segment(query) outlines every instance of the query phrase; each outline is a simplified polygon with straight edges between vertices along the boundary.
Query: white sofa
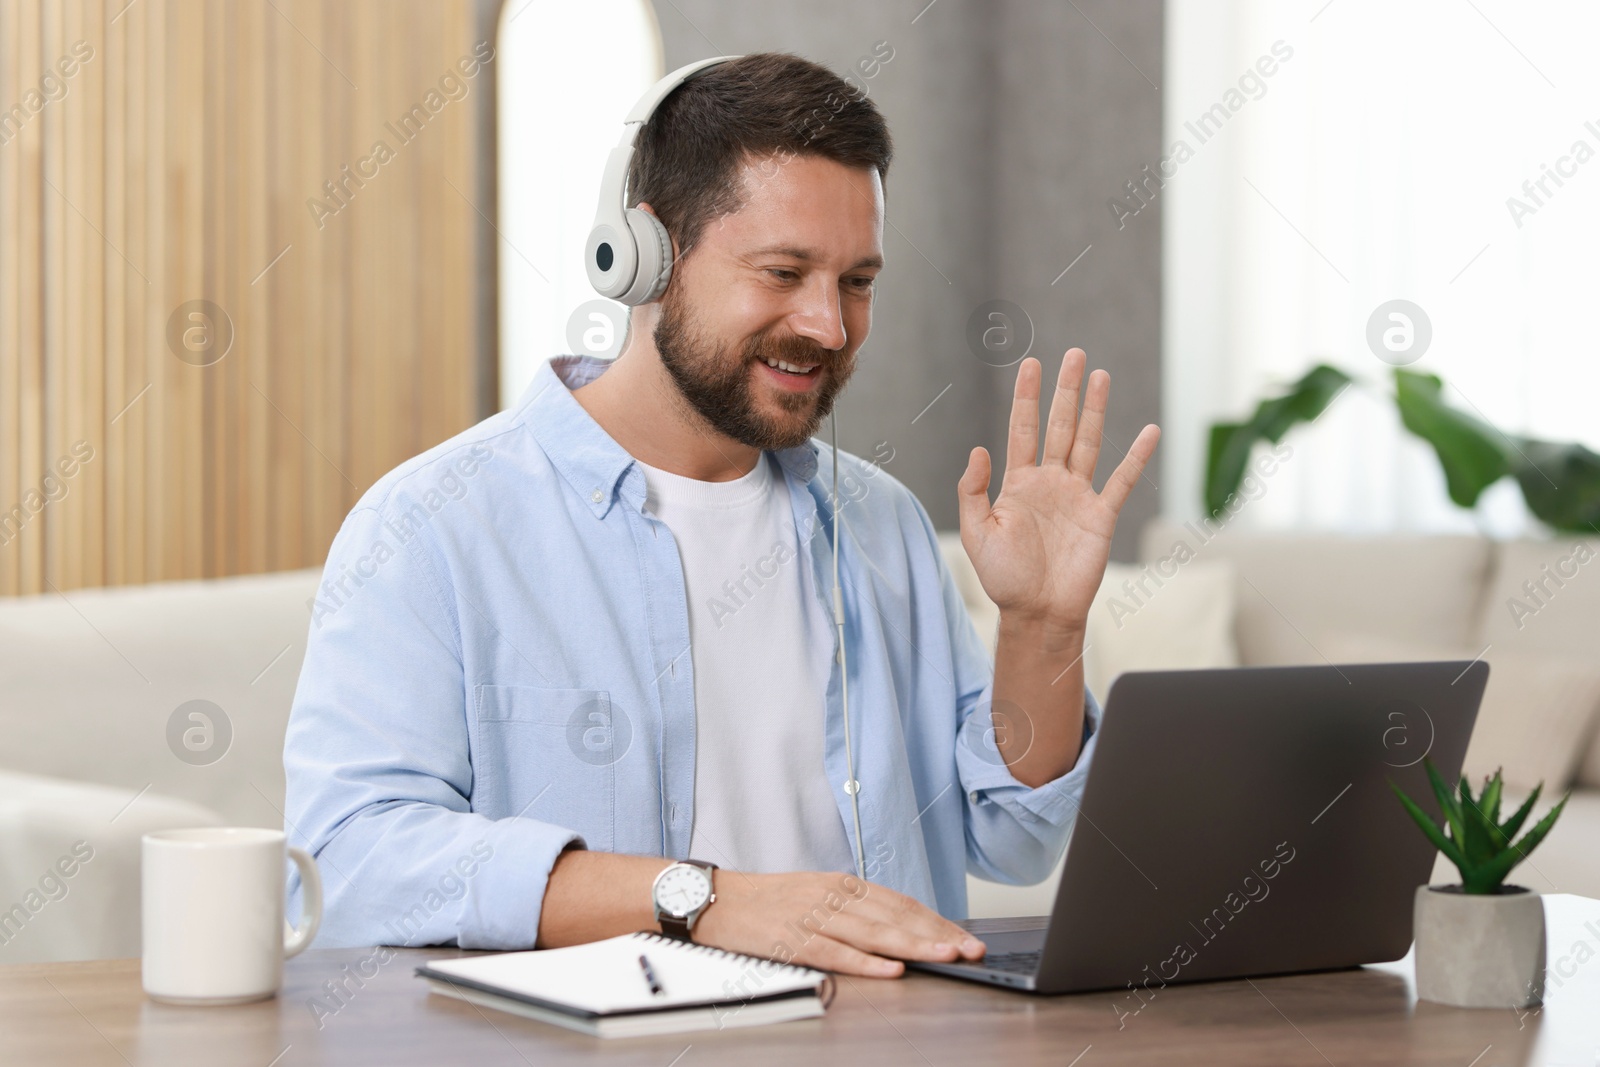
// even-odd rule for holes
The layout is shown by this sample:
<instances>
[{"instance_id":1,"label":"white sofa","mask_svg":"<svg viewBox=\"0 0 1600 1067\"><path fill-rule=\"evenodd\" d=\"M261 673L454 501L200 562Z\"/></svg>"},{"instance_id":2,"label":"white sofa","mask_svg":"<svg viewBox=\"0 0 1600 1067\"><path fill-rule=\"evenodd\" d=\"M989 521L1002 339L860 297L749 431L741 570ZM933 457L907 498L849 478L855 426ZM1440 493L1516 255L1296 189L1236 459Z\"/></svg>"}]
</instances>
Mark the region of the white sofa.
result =
<instances>
[{"instance_id":1,"label":"white sofa","mask_svg":"<svg viewBox=\"0 0 1600 1067\"><path fill-rule=\"evenodd\" d=\"M88 590L0 600L0 725L6 742L0 748L0 963L138 955L139 837L146 831L168 827L225 824L283 828L282 742L311 617L308 605L321 571L310 569L269 575ZM81 840L94 858L73 867L64 892L40 881ZM197 710L211 721L190 719Z\"/></svg>"},{"instance_id":2,"label":"white sofa","mask_svg":"<svg viewBox=\"0 0 1600 1067\"><path fill-rule=\"evenodd\" d=\"M0 722L6 742L0 749L0 963L132 955L138 952L138 836L168 826L216 823L282 827L282 740L309 627L309 603L321 572L311 569L276 574L0 599ZM1508 653L1534 652L1590 665L1600 659L1600 562L1587 567L1519 630L1509 630L1493 609L1563 541L1497 544L1466 538L1243 537L1230 530L1206 545L1121 628L1109 627L1098 603L1090 622L1104 633L1084 662L1098 694L1119 669L1322 661L1309 640L1337 659L1357 659L1361 641L1404 656L1425 645L1472 657L1487 641L1495 683ZM1580 787L1557 829L1515 880L1542 890L1600 894L1600 750L1574 771ZM1054 878L1036 887L1009 887L968 880L974 915L1036 914L1047 910ZM981 632L992 641L994 614L952 532L942 545ZM1145 535L1148 561L1168 554L1178 529L1154 523ZM1107 597L1140 568L1113 565L1101 594ZM1541 733L1571 737L1572 723L1563 721ZM72 856L79 841L94 853L86 863ZM209 725L187 717L197 707L213 720ZM1444 864L1434 880L1451 880Z\"/></svg>"}]
</instances>

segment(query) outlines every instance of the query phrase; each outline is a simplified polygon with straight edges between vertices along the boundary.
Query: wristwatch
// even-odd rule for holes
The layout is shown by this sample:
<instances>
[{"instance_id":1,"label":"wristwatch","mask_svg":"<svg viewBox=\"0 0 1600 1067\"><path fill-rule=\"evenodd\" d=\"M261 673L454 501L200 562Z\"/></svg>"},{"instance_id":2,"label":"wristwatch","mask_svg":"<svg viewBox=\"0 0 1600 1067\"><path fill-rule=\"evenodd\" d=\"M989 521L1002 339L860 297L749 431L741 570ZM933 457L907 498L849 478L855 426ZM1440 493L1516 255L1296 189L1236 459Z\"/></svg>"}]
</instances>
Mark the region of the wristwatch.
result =
<instances>
[{"instance_id":1,"label":"wristwatch","mask_svg":"<svg viewBox=\"0 0 1600 1067\"><path fill-rule=\"evenodd\" d=\"M705 861L689 859L671 864L659 873L652 886L654 916L664 935L690 942L693 927L708 906L716 900L711 873L717 865Z\"/></svg>"}]
</instances>

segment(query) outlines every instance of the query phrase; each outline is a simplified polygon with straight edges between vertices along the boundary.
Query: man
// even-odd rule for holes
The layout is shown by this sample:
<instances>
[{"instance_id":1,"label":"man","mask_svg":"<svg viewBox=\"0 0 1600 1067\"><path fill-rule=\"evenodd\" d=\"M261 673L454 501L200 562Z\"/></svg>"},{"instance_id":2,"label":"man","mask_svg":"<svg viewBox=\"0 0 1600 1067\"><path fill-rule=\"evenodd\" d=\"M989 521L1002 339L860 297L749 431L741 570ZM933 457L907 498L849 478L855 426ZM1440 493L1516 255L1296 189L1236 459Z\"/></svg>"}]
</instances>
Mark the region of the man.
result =
<instances>
[{"instance_id":1,"label":"man","mask_svg":"<svg viewBox=\"0 0 1600 1067\"><path fill-rule=\"evenodd\" d=\"M979 958L984 947L949 919L965 915L965 871L1012 883L1043 879L1065 847L1100 717L1080 668L1087 611L1102 576L1117 515L1156 446L1157 428L1146 426L1099 494L1092 484L1110 379L1095 371L1077 419L1084 352L1066 353L1037 464L1040 363L1024 359L1016 380L1004 483L991 507L989 454L975 447L958 487L963 544L1001 617L992 667L937 547L936 533L919 501L877 465L840 453L839 549L848 678L840 671L831 606L832 450L811 439L851 374L870 328L875 280L883 268L884 186L892 145L879 111L824 68L791 55L760 53L709 69L666 98L639 135L628 195L667 227L676 263L663 298L632 310L627 345L614 363L564 355L543 366L518 404L398 467L366 492L333 541L286 741L288 830L318 857L328 888L324 941L506 948L568 945L657 925L653 881L676 859L709 861L715 897L690 919L694 941L860 975L897 976L905 959ZM849 682L850 738L844 733L842 687Z\"/></svg>"}]
</instances>

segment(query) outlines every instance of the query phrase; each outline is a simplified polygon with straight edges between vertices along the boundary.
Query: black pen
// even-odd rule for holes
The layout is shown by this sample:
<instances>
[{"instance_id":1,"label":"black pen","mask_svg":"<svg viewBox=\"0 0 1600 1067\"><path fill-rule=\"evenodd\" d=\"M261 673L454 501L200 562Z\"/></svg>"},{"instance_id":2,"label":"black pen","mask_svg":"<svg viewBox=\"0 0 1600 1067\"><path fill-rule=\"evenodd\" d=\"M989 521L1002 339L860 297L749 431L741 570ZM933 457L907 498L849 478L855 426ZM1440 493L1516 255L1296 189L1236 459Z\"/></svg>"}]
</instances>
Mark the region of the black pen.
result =
<instances>
[{"instance_id":1,"label":"black pen","mask_svg":"<svg viewBox=\"0 0 1600 1067\"><path fill-rule=\"evenodd\" d=\"M653 995L660 995L664 994L664 989L657 978L646 956L642 954L639 957L639 963Z\"/></svg>"}]
</instances>

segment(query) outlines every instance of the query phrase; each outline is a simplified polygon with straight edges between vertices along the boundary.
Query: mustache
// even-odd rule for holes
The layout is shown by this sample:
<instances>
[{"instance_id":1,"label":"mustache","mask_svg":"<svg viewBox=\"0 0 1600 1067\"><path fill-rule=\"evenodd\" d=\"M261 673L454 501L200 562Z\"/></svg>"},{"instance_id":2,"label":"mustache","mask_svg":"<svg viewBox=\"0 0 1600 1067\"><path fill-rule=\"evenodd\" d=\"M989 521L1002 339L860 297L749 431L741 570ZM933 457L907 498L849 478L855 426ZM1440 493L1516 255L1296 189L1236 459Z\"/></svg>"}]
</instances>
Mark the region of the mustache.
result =
<instances>
[{"instance_id":1,"label":"mustache","mask_svg":"<svg viewBox=\"0 0 1600 1067\"><path fill-rule=\"evenodd\" d=\"M747 356L752 359L765 357L799 365L820 364L824 370L831 371L837 370L846 362L842 352L836 352L825 348L808 338L791 335L779 337L758 338L747 347Z\"/></svg>"}]
</instances>

